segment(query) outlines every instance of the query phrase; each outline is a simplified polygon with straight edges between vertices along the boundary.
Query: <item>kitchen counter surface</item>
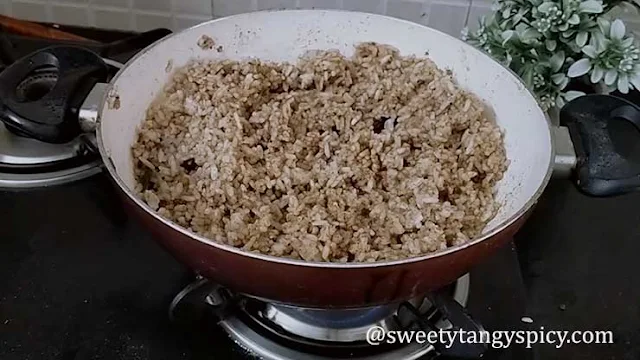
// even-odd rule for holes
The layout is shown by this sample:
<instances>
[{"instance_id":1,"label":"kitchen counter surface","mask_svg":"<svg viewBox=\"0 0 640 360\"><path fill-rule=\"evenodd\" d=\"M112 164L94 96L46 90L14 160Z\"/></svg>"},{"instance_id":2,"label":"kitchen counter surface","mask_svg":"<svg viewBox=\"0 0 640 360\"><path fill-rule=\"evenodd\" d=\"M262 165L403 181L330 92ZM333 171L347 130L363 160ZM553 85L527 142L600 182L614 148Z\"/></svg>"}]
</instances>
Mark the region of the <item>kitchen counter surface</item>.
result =
<instances>
[{"instance_id":1,"label":"kitchen counter surface","mask_svg":"<svg viewBox=\"0 0 640 360\"><path fill-rule=\"evenodd\" d=\"M202 359L209 351L207 338L227 336L214 329L209 333L171 327L166 316L166 306L190 275L121 211L110 183L103 174L92 179L64 186L59 191L43 190L32 192L0 192L0 358L8 360L43 359L77 360L92 359ZM551 183L531 218L516 238L526 291L522 285L520 275L512 271L518 267L518 256L508 257L512 250L508 247L495 257L508 260L490 260L472 272L470 311L484 324L493 329L537 329L541 326L553 330L612 330L615 342L611 345L569 345L557 350L551 345L540 345L535 348L538 359L606 359L637 360L640 356L640 293L634 272L640 247L640 193L612 199L593 199L578 193L569 181L556 181ZM517 349L488 359L524 359ZM229 346L216 348L216 354L237 355L237 350ZM535 322L529 325L518 322L521 316L530 316ZM476 279L490 276L492 280L480 282ZM516 321L503 321L504 316Z\"/></svg>"},{"instance_id":2,"label":"kitchen counter surface","mask_svg":"<svg viewBox=\"0 0 640 360\"><path fill-rule=\"evenodd\" d=\"M614 198L590 198L578 192L570 181L553 181L546 190L533 215L516 237L524 277L528 292L529 313L534 322L531 327L535 329L541 326L551 330L612 330L614 335L614 345L566 345L559 350L550 345L539 345L539 359L640 360L640 290L636 274L640 251L640 194L636 193Z\"/></svg>"},{"instance_id":3,"label":"kitchen counter surface","mask_svg":"<svg viewBox=\"0 0 640 360\"><path fill-rule=\"evenodd\" d=\"M188 282L190 273L154 242L151 236L123 213L115 191L105 173L89 179L49 189L15 192L0 192L0 324L0 360L75 360L104 359L108 360L247 359L219 328L203 323L193 327L175 325L169 322L167 311L170 301ZM506 246L491 259L472 271L469 307L471 314L488 329L500 330L524 328L519 318L526 312L526 294L520 273L517 255L513 246ZM487 360L533 359L533 352L520 346L488 353Z\"/></svg>"}]
</instances>

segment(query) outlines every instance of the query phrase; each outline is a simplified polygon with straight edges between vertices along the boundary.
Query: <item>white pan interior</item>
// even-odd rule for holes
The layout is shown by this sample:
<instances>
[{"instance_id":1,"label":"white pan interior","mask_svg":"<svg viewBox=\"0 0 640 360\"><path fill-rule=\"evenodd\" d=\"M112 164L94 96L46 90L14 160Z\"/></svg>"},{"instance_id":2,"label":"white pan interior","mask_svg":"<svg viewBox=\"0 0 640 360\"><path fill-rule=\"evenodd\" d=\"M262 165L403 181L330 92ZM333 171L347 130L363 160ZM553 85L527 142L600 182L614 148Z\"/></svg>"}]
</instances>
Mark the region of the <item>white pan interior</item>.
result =
<instances>
[{"instance_id":1,"label":"white pan interior","mask_svg":"<svg viewBox=\"0 0 640 360\"><path fill-rule=\"evenodd\" d=\"M354 44L369 41L389 44L400 50L402 54L423 56L426 52L439 67L451 69L459 85L474 93L493 109L497 123L504 130L507 153L511 165L497 188L497 198L503 204L498 214L485 229L487 233L502 227L532 204L544 187L548 179L553 151L549 127L546 116L533 97L515 75L473 47L451 36L418 24L379 15L338 11L295 10L285 11L248 13L211 21L166 38L141 53L124 68L112 83L112 95L118 94L120 106L116 109L106 105L102 108L100 128L103 155L110 158L121 184L132 190L134 182L130 150L137 128L145 116L146 109L171 75L166 70L169 60L175 68L186 64L192 58L220 58L243 59L253 57L267 60L292 62L308 50L325 49L337 49L347 56L353 55ZM197 44L202 35L210 36L223 51L201 49Z\"/></svg>"}]
</instances>

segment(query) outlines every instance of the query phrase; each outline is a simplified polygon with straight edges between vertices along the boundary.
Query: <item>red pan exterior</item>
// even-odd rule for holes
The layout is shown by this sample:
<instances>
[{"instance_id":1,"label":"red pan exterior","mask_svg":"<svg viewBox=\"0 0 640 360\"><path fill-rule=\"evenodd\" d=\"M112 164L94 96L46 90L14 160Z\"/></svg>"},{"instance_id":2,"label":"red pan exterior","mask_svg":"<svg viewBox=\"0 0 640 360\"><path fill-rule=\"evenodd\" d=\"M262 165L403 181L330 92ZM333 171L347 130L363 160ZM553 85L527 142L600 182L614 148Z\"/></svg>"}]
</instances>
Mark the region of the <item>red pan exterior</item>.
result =
<instances>
[{"instance_id":1,"label":"red pan exterior","mask_svg":"<svg viewBox=\"0 0 640 360\"><path fill-rule=\"evenodd\" d=\"M201 275L237 292L269 300L303 307L322 308L348 308L372 306L410 299L450 284L477 264L488 258L494 251L507 244L528 217L527 213L501 232L490 238L469 247L441 256L421 261L389 266L351 268L324 268L273 262L233 253L198 241L162 223L132 201L124 192L122 196L128 210L152 232L157 240L175 257Z\"/></svg>"}]
</instances>

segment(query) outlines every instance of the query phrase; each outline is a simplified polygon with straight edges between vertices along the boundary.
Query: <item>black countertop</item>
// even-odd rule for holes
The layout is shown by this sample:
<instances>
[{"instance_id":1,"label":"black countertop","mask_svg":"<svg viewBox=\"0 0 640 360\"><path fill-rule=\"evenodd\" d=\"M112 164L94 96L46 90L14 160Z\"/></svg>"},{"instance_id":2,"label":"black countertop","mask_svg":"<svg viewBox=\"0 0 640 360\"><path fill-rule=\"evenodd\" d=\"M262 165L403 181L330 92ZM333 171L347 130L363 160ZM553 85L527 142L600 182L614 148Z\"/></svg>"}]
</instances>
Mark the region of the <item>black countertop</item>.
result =
<instances>
[{"instance_id":1,"label":"black countertop","mask_svg":"<svg viewBox=\"0 0 640 360\"><path fill-rule=\"evenodd\" d=\"M212 326L185 327L172 324L167 317L168 304L186 282L191 274L153 241L149 234L123 213L114 189L105 173L76 183L41 190L0 192L0 324L0 360L47 359L68 360L109 359L128 360L246 358L219 328ZM472 270L469 310L488 330L510 330L523 328L520 319L526 311L526 296L514 247L508 245L492 259ZM532 351L515 346L509 349L490 353L487 359L532 359Z\"/></svg>"},{"instance_id":2,"label":"black countertop","mask_svg":"<svg viewBox=\"0 0 640 360\"><path fill-rule=\"evenodd\" d=\"M37 359L83 360L88 359L197 359L238 357L238 352L217 328L183 328L172 325L167 318L167 305L190 274L123 213L106 174L52 189L0 193L0 355L0 359L14 360ZM495 330L521 329L578 330L613 330L615 343L611 345L567 345L557 350L551 345L536 345L537 359L611 359L636 360L640 358L640 293L634 271L640 246L640 193L609 199L593 199L578 193L569 181L554 181L549 186L530 220L516 238L526 291L518 272L518 258L509 246L471 273L470 312L488 328ZM517 348L488 358L524 359ZM518 320L525 315L533 318L534 324L524 325Z\"/></svg>"},{"instance_id":3,"label":"black countertop","mask_svg":"<svg viewBox=\"0 0 640 360\"><path fill-rule=\"evenodd\" d=\"M543 326L547 329L560 330L612 330L614 335L614 345L566 345L560 349L547 345L539 345L540 359L593 359L640 360L640 289L635 266L639 264L640 244L640 193L613 198L590 198L578 192L570 181L552 181L538 205L533 215L516 237L524 278L528 291L529 313L534 320L534 328Z\"/></svg>"}]
</instances>

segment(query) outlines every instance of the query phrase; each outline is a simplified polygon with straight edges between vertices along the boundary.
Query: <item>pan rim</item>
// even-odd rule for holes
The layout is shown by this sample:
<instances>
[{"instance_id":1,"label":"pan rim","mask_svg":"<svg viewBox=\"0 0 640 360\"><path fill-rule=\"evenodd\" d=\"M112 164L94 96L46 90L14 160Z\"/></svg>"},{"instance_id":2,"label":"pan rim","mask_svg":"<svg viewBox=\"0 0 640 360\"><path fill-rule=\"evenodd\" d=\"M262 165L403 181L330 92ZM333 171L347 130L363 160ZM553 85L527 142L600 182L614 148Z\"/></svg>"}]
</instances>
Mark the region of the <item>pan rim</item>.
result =
<instances>
[{"instance_id":1,"label":"pan rim","mask_svg":"<svg viewBox=\"0 0 640 360\"><path fill-rule=\"evenodd\" d=\"M251 252L230 245L218 243L201 235L195 233L161 216L149 206L130 189L116 171L115 166L105 148L102 136L102 114L113 86L126 69L158 44L198 28L206 27L215 22L259 14L278 12L301 13L299 12L352 13L423 27L456 41L460 41L466 46L488 57L513 76L526 92L540 105L534 94L528 89L520 77L511 70L484 52L472 46L453 36L421 24L389 16L344 10L314 10L293 9L289 10L268 10L237 14L207 21L171 34L153 43L130 58L111 80L98 109L97 143L101 157L109 174L119 187L134 204L142 209L156 220L195 241L241 256L245 256L257 260L286 265L315 268L350 270L400 266L446 256L476 245L499 234L521 218L535 205L547 186L552 176L555 153L555 145L552 134L552 124L548 114L542 110L547 126L550 154L546 172L540 184L534 193L520 209L489 231L470 241L428 254L397 260L388 261L339 263L298 260Z\"/></svg>"}]
</instances>

